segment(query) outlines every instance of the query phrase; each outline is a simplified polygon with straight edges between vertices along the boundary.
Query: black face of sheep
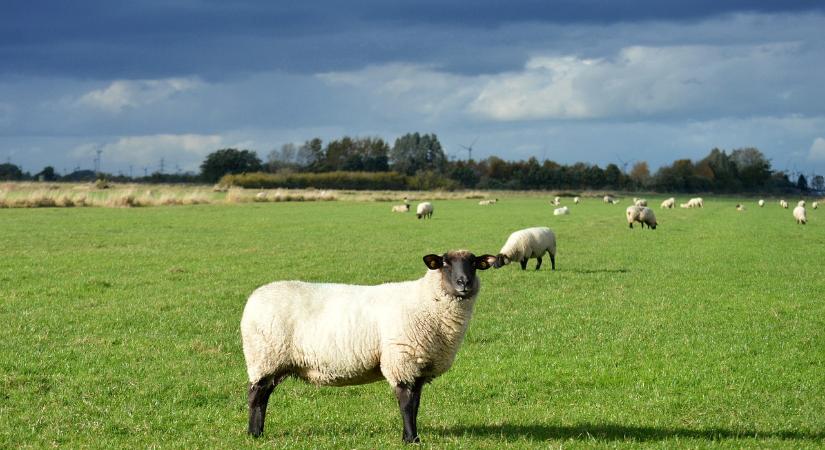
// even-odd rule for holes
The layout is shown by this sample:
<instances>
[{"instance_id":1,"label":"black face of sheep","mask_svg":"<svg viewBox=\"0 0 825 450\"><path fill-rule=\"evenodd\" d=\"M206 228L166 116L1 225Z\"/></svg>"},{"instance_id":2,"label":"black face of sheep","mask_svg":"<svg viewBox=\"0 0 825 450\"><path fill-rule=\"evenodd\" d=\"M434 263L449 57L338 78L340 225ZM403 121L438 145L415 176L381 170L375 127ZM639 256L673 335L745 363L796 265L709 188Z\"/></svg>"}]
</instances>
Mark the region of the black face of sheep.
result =
<instances>
[{"instance_id":1,"label":"black face of sheep","mask_svg":"<svg viewBox=\"0 0 825 450\"><path fill-rule=\"evenodd\" d=\"M496 257L491 255L476 256L471 253L462 251L447 253L441 256L431 254L424 257L423 259L428 268L432 270L440 270L442 275L442 286L447 293L454 296L464 298L473 296L477 293L479 285L475 275L476 270L485 270L491 267L496 261Z\"/></svg>"},{"instance_id":2,"label":"black face of sheep","mask_svg":"<svg viewBox=\"0 0 825 450\"><path fill-rule=\"evenodd\" d=\"M494 268L498 269L503 267L511 262L509 258L506 255L502 254L498 254L495 258L494 262L492 264Z\"/></svg>"}]
</instances>

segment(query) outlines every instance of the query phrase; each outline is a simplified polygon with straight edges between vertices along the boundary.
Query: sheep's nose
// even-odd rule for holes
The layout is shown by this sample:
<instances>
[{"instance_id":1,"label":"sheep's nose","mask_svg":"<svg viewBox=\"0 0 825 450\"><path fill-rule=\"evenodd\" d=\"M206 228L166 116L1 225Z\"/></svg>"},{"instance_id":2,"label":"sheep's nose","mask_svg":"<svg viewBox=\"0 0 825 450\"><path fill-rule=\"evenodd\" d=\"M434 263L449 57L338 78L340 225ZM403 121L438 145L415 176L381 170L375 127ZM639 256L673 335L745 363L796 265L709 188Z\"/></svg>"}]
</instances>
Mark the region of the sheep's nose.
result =
<instances>
[{"instance_id":1,"label":"sheep's nose","mask_svg":"<svg viewBox=\"0 0 825 450\"><path fill-rule=\"evenodd\" d=\"M467 278L462 276L462 277L457 278L456 283L458 286L463 288L466 287L468 281Z\"/></svg>"}]
</instances>

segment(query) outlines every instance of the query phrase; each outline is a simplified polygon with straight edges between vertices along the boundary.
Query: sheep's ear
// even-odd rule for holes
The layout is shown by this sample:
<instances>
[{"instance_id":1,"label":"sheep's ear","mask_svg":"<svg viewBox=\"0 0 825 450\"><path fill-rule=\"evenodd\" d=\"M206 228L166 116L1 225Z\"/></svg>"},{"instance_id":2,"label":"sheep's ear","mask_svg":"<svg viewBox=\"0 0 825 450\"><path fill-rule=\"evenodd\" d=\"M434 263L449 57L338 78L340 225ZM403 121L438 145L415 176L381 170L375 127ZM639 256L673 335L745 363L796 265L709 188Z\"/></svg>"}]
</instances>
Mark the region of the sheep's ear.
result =
<instances>
[{"instance_id":1,"label":"sheep's ear","mask_svg":"<svg viewBox=\"0 0 825 450\"><path fill-rule=\"evenodd\" d=\"M443 258L440 256L434 254L430 254L423 257L423 261L428 268L432 270L437 270L441 268L443 264Z\"/></svg>"},{"instance_id":2,"label":"sheep's ear","mask_svg":"<svg viewBox=\"0 0 825 450\"><path fill-rule=\"evenodd\" d=\"M486 255L479 256L475 258L475 268L478 270L485 270L489 268L493 265L496 260L496 256L490 255L488 254Z\"/></svg>"}]
</instances>

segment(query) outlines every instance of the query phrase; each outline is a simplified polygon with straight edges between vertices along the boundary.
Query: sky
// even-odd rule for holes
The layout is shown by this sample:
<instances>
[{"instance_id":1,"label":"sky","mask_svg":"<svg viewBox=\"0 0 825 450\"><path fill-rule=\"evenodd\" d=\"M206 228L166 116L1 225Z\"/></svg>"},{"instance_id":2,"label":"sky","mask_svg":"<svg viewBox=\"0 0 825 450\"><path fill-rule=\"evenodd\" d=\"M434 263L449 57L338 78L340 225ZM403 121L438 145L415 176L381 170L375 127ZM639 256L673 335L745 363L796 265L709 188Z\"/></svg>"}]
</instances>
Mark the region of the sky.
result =
<instances>
[{"instance_id":1,"label":"sky","mask_svg":"<svg viewBox=\"0 0 825 450\"><path fill-rule=\"evenodd\" d=\"M0 20L0 162L11 162L34 174L49 164L60 173L92 168L98 150L102 171L138 176L159 170L162 159L165 172L196 171L208 153L227 147L255 150L264 161L271 150L317 137L327 141L345 136L381 137L390 143L407 132L436 133L450 158L467 159L469 145L475 160L495 155L511 161L535 157L567 164L578 162L625 167L644 160L654 169L680 158L701 159L712 149L756 147L771 159L774 169L825 175L825 2L809 0L757 1L481 0L366 1L170 0L4 0Z\"/></svg>"}]
</instances>

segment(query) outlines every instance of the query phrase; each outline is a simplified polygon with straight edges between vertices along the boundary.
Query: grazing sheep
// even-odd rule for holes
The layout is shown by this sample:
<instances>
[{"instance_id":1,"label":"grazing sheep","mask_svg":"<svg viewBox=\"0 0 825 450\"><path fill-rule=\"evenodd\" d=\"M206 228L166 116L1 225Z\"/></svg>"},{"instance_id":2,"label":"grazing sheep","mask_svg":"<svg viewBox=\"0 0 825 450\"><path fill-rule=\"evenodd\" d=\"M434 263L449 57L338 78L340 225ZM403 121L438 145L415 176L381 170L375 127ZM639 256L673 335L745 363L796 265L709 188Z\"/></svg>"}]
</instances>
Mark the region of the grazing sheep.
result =
<instances>
[{"instance_id":1,"label":"grazing sheep","mask_svg":"<svg viewBox=\"0 0 825 450\"><path fill-rule=\"evenodd\" d=\"M605 195L603 198L604 203L613 204L615 204L614 197L613 197L609 195Z\"/></svg>"},{"instance_id":2,"label":"grazing sheep","mask_svg":"<svg viewBox=\"0 0 825 450\"><path fill-rule=\"evenodd\" d=\"M797 206L793 211L793 216L797 223L798 224L806 224L807 222L806 211L804 206Z\"/></svg>"},{"instance_id":3,"label":"grazing sheep","mask_svg":"<svg viewBox=\"0 0 825 450\"><path fill-rule=\"evenodd\" d=\"M652 229L656 229L657 223L654 212L651 208L633 205L626 208L626 218L630 229L633 228L633 222L639 222L643 229L645 224Z\"/></svg>"},{"instance_id":4,"label":"grazing sheep","mask_svg":"<svg viewBox=\"0 0 825 450\"><path fill-rule=\"evenodd\" d=\"M552 204L556 206L559 206L560 204L560 197L556 196L553 201Z\"/></svg>"},{"instance_id":5,"label":"grazing sheep","mask_svg":"<svg viewBox=\"0 0 825 450\"><path fill-rule=\"evenodd\" d=\"M574 200L574 204L579 204L580 202L580 197L576 196L575 198L574 196L573 202Z\"/></svg>"},{"instance_id":6,"label":"grazing sheep","mask_svg":"<svg viewBox=\"0 0 825 450\"><path fill-rule=\"evenodd\" d=\"M635 206L639 206L646 207L648 204L646 199L634 199L634 204Z\"/></svg>"},{"instance_id":7,"label":"grazing sheep","mask_svg":"<svg viewBox=\"0 0 825 450\"><path fill-rule=\"evenodd\" d=\"M797 205L797 206L801 207L805 207L806 205L806 201L804 200L800 200Z\"/></svg>"},{"instance_id":8,"label":"grazing sheep","mask_svg":"<svg viewBox=\"0 0 825 450\"><path fill-rule=\"evenodd\" d=\"M764 207L765 201L762 199L761 198L758 202L758 206L761 208L762 207Z\"/></svg>"},{"instance_id":9,"label":"grazing sheep","mask_svg":"<svg viewBox=\"0 0 825 450\"><path fill-rule=\"evenodd\" d=\"M497 199L489 199L487 200L483 200L479 201L479 205L492 205L497 203Z\"/></svg>"},{"instance_id":10,"label":"grazing sheep","mask_svg":"<svg viewBox=\"0 0 825 450\"><path fill-rule=\"evenodd\" d=\"M789 206L788 205L787 201L786 201L783 199L782 198L779 202L781 208L782 207L784 209L788 209Z\"/></svg>"},{"instance_id":11,"label":"grazing sheep","mask_svg":"<svg viewBox=\"0 0 825 450\"><path fill-rule=\"evenodd\" d=\"M697 207L699 208L703 208L704 204L703 202L703 198L699 197L695 198L691 198L688 203L689 207L693 208Z\"/></svg>"},{"instance_id":12,"label":"grazing sheep","mask_svg":"<svg viewBox=\"0 0 825 450\"><path fill-rule=\"evenodd\" d=\"M432 203L428 202L422 202L417 205L417 210L416 215L418 219L425 218L431 218L434 209Z\"/></svg>"},{"instance_id":13,"label":"grazing sheep","mask_svg":"<svg viewBox=\"0 0 825 450\"><path fill-rule=\"evenodd\" d=\"M736 210L740 212L745 210L745 206L741 204L737 204L736 206Z\"/></svg>"},{"instance_id":14,"label":"grazing sheep","mask_svg":"<svg viewBox=\"0 0 825 450\"><path fill-rule=\"evenodd\" d=\"M522 270L526 270L528 259L533 258L537 258L537 264L534 270L539 270L542 263L542 257L546 251L550 256L552 270L555 270L556 239L554 234L548 227L533 227L512 232L497 256L493 266L497 268L500 268L514 261L519 261L521 265Z\"/></svg>"},{"instance_id":15,"label":"grazing sheep","mask_svg":"<svg viewBox=\"0 0 825 450\"><path fill-rule=\"evenodd\" d=\"M402 204L400 205L394 205L392 208L392 212L396 212L405 213L410 211L410 205L408 204Z\"/></svg>"},{"instance_id":16,"label":"grazing sheep","mask_svg":"<svg viewBox=\"0 0 825 450\"><path fill-rule=\"evenodd\" d=\"M811 205L812 209L818 209L818 203L817 201L813 201Z\"/></svg>"},{"instance_id":17,"label":"grazing sheep","mask_svg":"<svg viewBox=\"0 0 825 450\"><path fill-rule=\"evenodd\" d=\"M449 370L467 329L480 285L475 271L488 269L497 259L491 255L476 256L468 251L450 251L442 256L431 254L422 258L429 270L418 280L369 286L279 280L256 289L246 303L241 322L243 348L249 380L248 399L249 413L248 432L254 436L262 435L269 397L276 386L287 377L292 376L318 386L343 386L369 383L385 379L394 388L403 419L403 441L419 442L416 423L421 391L424 385Z\"/></svg>"},{"instance_id":18,"label":"grazing sheep","mask_svg":"<svg viewBox=\"0 0 825 450\"><path fill-rule=\"evenodd\" d=\"M612 199L611 201L610 199L610 204L614 204L614 205L619 203L620 202L616 199Z\"/></svg>"},{"instance_id":19,"label":"grazing sheep","mask_svg":"<svg viewBox=\"0 0 825 450\"><path fill-rule=\"evenodd\" d=\"M662 202L660 207L663 209L669 209L674 208L675 204L675 198L672 197L667 199Z\"/></svg>"},{"instance_id":20,"label":"grazing sheep","mask_svg":"<svg viewBox=\"0 0 825 450\"><path fill-rule=\"evenodd\" d=\"M569 208L566 206L563 207L554 209L554 214L555 216L564 215L569 215L570 213Z\"/></svg>"}]
</instances>

